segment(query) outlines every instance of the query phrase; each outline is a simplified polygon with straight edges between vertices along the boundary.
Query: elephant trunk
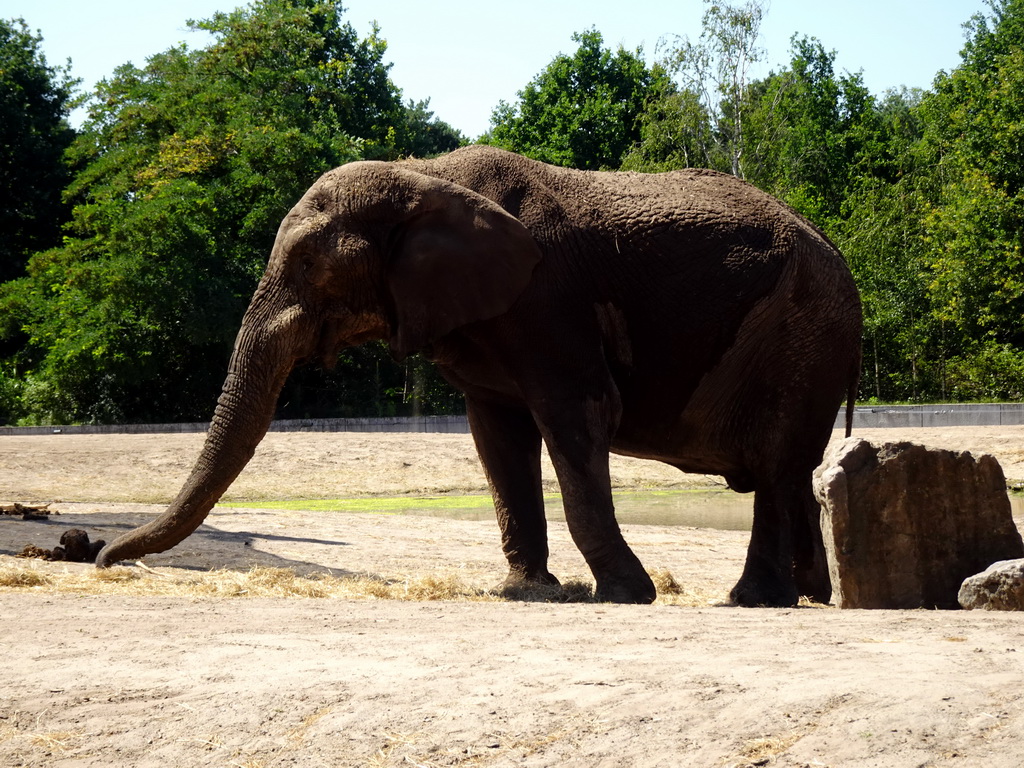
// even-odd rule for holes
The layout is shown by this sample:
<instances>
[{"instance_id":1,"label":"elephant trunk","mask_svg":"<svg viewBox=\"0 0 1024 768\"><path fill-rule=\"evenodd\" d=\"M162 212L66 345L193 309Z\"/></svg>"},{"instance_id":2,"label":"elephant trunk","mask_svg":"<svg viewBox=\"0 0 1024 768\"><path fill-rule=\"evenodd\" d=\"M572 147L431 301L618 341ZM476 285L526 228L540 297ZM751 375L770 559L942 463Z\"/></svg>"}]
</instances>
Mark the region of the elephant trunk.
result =
<instances>
[{"instance_id":1,"label":"elephant trunk","mask_svg":"<svg viewBox=\"0 0 1024 768\"><path fill-rule=\"evenodd\" d=\"M105 568L119 561L136 559L146 554L162 552L178 544L198 528L218 500L248 463L270 426L279 394L296 360L305 356L304 344L296 339L311 338L308 319L297 306L276 314L271 322L261 322L252 316L261 314L253 302L237 338L229 370L203 448L187 480L174 501L160 517L121 536L101 550L96 561L97 567Z\"/></svg>"}]
</instances>

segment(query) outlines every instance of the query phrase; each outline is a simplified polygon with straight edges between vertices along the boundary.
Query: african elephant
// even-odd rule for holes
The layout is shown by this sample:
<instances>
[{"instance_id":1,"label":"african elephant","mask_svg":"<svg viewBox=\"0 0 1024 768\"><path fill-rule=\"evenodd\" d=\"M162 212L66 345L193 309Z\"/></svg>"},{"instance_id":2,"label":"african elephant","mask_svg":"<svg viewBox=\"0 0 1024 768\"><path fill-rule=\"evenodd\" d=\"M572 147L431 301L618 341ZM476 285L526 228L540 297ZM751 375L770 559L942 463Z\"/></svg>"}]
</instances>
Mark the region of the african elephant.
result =
<instances>
[{"instance_id":1,"label":"african elephant","mask_svg":"<svg viewBox=\"0 0 1024 768\"><path fill-rule=\"evenodd\" d=\"M245 314L206 442L184 487L162 516L120 537L100 552L99 567L171 548L195 530L252 456L271 422L280 390L295 364L314 359L330 367L342 348L385 339L397 360L417 351L436 363L447 380L464 392L471 430L492 491L511 581L552 582L540 478L541 440L546 444L561 488L568 528L595 577L599 599L646 604L656 598L653 583L623 538L613 512L608 451L665 462L687 472L721 474L735 491L755 493L753 527L746 564L731 597L740 605L792 605L801 594L826 602L831 594L810 474L822 458L838 409L847 398L847 426L860 369L861 310L858 293L842 256L820 231L777 200L730 176L701 169L652 174L577 171L554 167L494 148L475 145L432 160L351 163L322 175L283 220L264 275Z\"/></svg>"}]
</instances>

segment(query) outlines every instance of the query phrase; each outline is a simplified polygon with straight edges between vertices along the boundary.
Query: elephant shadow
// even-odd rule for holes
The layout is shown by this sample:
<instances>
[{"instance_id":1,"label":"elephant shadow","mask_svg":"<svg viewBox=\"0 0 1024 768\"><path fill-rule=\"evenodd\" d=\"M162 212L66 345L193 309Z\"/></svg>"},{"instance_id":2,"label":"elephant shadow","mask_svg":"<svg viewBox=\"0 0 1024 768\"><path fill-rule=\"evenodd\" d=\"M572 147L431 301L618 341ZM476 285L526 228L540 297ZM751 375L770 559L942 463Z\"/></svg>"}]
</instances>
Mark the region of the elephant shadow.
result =
<instances>
[{"instance_id":1,"label":"elephant shadow","mask_svg":"<svg viewBox=\"0 0 1024 768\"><path fill-rule=\"evenodd\" d=\"M146 555L145 564L151 568L170 567L194 571L226 570L248 571L254 568L284 568L293 570L299 576L322 574L345 576L357 573L340 565L340 548L349 546L348 542L329 538L319 538L221 528L215 518L202 525L182 544L166 552ZM41 521L27 521L9 518L0 523L0 555L16 556L29 545L49 550L58 545L64 532L74 528L84 530L92 543L99 540L111 541L153 518L153 514L120 512L116 513L62 513Z\"/></svg>"},{"instance_id":2,"label":"elephant shadow","mask_svg":"<svg viewBox=\"0 0 1024 768\"><path fill-rule=\"evenodd\" d=\"M353 569L350 561L359 544L332 537L330 524L312 525L318 535L293 535L288 532L265 532L273 527L272 517L262 518L266 511L257 509L230 509L214 514L182 543L164 553L146 554L144 565L154 569L166 568L197 573L220 571L244 573L256 568L288 569L300 577L330 576L339 577L376 577L387 583L396 577L387 575L388 567ZM8 518L0 523L0 556L17 556L28 544L43 549L53 549L66 531L76 528L87 532L90 542L108 541L153 519L154 513L132 511L100 512L61 512L39 522ZM592 602L596 599L592 584L572 580L563 585L523 584L499 584L482 588L512 601L549 603Z\"/></svg>"}]
</instances>

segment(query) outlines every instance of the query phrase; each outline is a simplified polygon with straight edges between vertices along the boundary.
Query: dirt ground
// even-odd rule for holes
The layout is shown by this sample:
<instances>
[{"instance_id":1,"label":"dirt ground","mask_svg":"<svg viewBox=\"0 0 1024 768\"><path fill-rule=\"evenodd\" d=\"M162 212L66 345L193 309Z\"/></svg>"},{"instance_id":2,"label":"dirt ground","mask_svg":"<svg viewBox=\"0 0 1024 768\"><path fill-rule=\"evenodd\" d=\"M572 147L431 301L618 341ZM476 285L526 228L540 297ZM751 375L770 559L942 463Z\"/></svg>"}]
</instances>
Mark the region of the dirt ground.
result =
<instances>
[{"instance_id":1,"label":"dirt ground","mask_svg":"<svg viewBox=\"0 0 1024 768\"><path fill-rule=\"evenodd\" d=\"M0 585L0 609L5 649L0 661L0 764L14 766L657 766L978 766L1018 768L1024 761L1024 620L1018 614L918 611L842 611L832 608L742 609L727 605L726 595L742 569L747 533L682 527L623 525L625 535L648 568L666 571L691 592L688 605L619 606L585 603L249 596L243 587L228 595L148 594L115 585L92 591L93 567L14 558L26 543L51 548L71 526L108 540L158 513L188 472L203 435L54 436L0 438L0 501L50 502L59 513L46 523L0 518L0 571L12 577ZM252 508L217 508L198 532L171 551L124 570L136 586L197 577L212 568L241 575L253 568L289 568L302 576L366 574L400 585L439 575L480 590L499 581L505 570L495 523L387 514L259 510L258 500L483 492L485 485L468 435L271 434L226 498L253 502ZM1024 426L919 430L860 430L857 435L876 441L905 440L996 455L1011 482L1024 482ZM652 463L615 458L612 474L618 490L718 486L718 478L687 476ZM552 522L552 571L564 580L589 576L562 523Z\"/></svg>"}]
</instances>

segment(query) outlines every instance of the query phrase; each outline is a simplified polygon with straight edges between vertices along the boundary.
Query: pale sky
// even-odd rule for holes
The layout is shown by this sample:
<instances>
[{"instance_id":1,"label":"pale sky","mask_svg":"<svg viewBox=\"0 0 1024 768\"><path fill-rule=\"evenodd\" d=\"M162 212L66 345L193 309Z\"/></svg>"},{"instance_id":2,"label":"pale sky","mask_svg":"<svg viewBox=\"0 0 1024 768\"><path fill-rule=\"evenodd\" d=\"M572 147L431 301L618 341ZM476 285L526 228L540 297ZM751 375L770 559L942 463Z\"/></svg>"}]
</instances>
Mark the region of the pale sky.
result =
<instances>
[{"instance_id":1,"label":"pale sky","mask_svg":"<svg viewBox=\"0 0 1024 768\"><path fill-rule=\"evenodd\" d=\"M519 0L515 3L474 0L344 0L345 17L363 38L375 19L388 43L387 60L393 63L392 78L407 99L430 99L435 114L473 139L487 130L491 112L500 100L514 101L517 93L558 54L575 51L571 33L597 27L610 47L643 48L650 62L660 39L667 35L699 36L704 4L699 0ZM876 95L899 85L929 89L936 72L956 67L964 40L962 25L974 13L988 10L984 0L772 0L761 34L767 60L760 76L789 62L789 40L794 33L817 37L827 50L837 50L836 71L862 71L866 85ZM147 58L183 41L191 47L202 47L210 37L187 32L186 20L207 18L218 10L229 10L243 3L232 0L184 0L142 3L137 0L0 0L0 18L24 18L31 29L41 31L47 61L56 65L71 57L73 72L88 90L127 60L144 67Z\"/></svg>"}]
</instances>

